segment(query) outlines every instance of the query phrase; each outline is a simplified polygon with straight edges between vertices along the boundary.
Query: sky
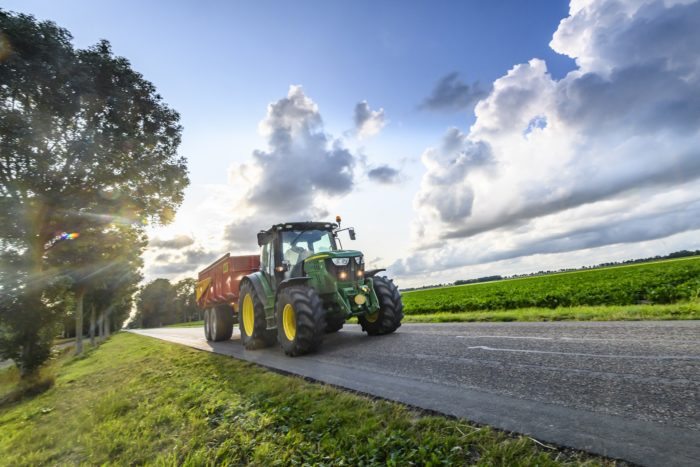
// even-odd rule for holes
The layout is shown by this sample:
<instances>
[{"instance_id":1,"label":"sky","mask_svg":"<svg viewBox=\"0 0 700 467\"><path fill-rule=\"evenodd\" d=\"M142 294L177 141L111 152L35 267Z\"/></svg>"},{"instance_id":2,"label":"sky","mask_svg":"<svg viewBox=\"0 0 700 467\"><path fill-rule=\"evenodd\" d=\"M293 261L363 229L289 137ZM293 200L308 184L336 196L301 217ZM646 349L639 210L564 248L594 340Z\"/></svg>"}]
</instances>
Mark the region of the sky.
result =
<instances>
[{"instance_id":1,"label":"sky","mask_svg":"<svg viewBox=\"0 0 700 467\"><path fill-rule=\"evenodd\" d=\"M255 233L275 223L296 220L329 220L341 214L344 225L356 227L357 241L343 240L346 247L363 250L369 267L385 267L401 286L417 286L497 274L506 275L580 266L700 248L700 2L684 0L630 0L397 2L225 2L43 1L2 1L2 8L53 21L73 33L75 47L85 48L104 38L157 88L167 104L179 112L184 131L179 153L188 159L191 183L173 224L149 229L150 244L145 256L145 279L188 277L224 253L256 253Z\"/></svg>"}]
</instances>

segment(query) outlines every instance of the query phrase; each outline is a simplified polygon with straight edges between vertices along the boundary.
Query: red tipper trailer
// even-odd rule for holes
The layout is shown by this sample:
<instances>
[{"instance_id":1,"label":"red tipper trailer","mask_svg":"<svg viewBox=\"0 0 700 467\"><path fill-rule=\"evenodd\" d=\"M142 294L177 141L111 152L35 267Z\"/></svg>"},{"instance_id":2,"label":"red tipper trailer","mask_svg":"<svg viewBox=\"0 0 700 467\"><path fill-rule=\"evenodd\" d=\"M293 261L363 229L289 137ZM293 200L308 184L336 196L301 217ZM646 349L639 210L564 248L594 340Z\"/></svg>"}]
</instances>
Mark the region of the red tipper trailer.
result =
<instances>
[{"instance_id":1,"label":"red tipper trailer","mask_svg":"<svg viewBox=\"0 0 700 467\"><path fill-rule=\"evenodd\" d=\"M199 272L196 290L196 301L199 307L204 310L221 305L230 305L236 311L238 299L240 281L245 276L260 269L260 255L253 255L233 256L227 254L206 268Z\"/></svg>"}]
</instances>

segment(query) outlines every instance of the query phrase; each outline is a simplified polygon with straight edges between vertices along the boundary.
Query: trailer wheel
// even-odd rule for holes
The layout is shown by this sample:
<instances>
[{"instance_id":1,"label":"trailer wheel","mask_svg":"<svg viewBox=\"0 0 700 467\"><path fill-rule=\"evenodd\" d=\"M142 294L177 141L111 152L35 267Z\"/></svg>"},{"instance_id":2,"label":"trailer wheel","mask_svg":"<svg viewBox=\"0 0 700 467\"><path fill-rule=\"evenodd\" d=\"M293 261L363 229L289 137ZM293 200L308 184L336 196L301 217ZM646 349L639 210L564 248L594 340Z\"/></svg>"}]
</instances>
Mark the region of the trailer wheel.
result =
<instances>
[{"instance_id":1,"label":"trailer wheel","mask_svg":"<svg viewBox=\"0 0 700 467\"><path fill-rule=\"evenodd\" d=\"M276 307L277 339L287 355L292 356L302 355L316 350L321 343L326 327L326 321L322 303L316 291L312 288L304 286L290 286L279 291Z\"/></svg>"},{"instance_id":2,"label":"trailer wheel","mask_svg":"<svg viewBox=\"0 0 700 467\"><path fill-rule=\"evenodd\" d=\"M275 337L275 330L267 330L266 319L264 307L250 282L246 280L241 285L238 307L239 313L239 325L241 340L246 349L253 350L270 346L274 343Z\"/></svg>"},{"instance_id":3,"label":"trailer wheel","mask_svg":"<svg viewBox=\"0 0 700 467\"><path fill-rule=\"evenodd\" d=\"M206 310L205 308L203 315L204 325L204 329L205 337L207 341L212 341L213 339L211 331L211 322L210 324L211 319L210 317L211 313L211 309L207 308Z\"/></svg>"},{"instance_id":4,"label":"trailer wheel","mask_svg":"<svg viewBox=\"0 0 700 467\"><path fill-rule=\"evenodd\" d=\"M233 328L233 309L228 305L218 305L210 310L210 332L213 341L222 341L231 339Z\"/></svg>"},{"instance_id":5,"label":"trailer wheel","mask_svg":"<svg viewBox=\"0 0 700 467\"><path fill-rule=\"evenodd\" d=\"M385 277L378 277L376 276L372 278L374 290L378 298L380 309L375 313L371 315L359 316L358 318L363 330L369 335L380 335L392 333L401 325L401 321L403 317L403 306L398 289L393 282Z\"/></svg>"}]
</instances>

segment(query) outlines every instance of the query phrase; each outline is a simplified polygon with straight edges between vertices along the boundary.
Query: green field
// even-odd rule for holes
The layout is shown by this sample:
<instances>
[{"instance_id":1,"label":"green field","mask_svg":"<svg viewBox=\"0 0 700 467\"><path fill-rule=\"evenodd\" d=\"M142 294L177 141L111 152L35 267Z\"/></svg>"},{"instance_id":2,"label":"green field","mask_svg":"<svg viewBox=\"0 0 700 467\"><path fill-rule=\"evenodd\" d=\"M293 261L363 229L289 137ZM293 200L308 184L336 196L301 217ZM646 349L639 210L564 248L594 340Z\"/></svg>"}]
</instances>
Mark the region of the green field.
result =
<instances>
[{"instance_id":1,"label":"green field","mask_svg":"<svg viewBox=\"0 0 700 467\"><path fill-rule=\"evenodd\" d=\"M615 465L603 459L571 451L543 447L528 437L511 435L460 420L426 414L394 403L357 395L295 377L284 376L235 359L127 333L118 333L105 343L77 358L66 354L43 371L45 380L53 370L56 384L42 394L0 405L0 464L16 466L53 465L231 465L481 465L486 466ZM15 369L0 371L0 402L17 380Z\"/></svg>"},{"instance_id":2,"label":"green field","mask_svg":"<svg viewBox=\"0 0 700 467\"><path fill-rule=\"evenodd\" d=\"M450 313L495 310L511 310L525 308L547 308L552 309L564 307L652 304L670 304L680 302L697 301L700 294L700 258L695 257L688 259L671 260L540 276L407 292L401 293L406 315L446 312Z\"/></svg>"}]
</instances>

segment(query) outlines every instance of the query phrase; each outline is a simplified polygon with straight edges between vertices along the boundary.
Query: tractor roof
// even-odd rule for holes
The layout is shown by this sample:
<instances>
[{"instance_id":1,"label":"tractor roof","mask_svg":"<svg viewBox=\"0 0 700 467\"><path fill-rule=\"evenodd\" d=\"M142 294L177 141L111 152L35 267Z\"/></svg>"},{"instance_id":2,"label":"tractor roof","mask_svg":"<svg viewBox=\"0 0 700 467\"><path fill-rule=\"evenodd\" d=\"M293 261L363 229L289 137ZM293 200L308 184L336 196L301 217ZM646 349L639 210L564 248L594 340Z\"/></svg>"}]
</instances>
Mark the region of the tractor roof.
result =
<instances>
[{"instance_id":1,"label":"tractor roof","mask_svg":"<svg viewBox=\"0 0 700 467\"><path fill-rule=\"evenodd\" d=\"M307 230L326 230L331 231L339 226L335 223L331 222L312 222L308 221L306 222L287 222L273 225L270 229L262 230L258 233L258 242L260 246L268 242L271 235L274 231L287 231L292 230L296 231Z\"/></svg>"},{"instance_id":2,"label":"tractor roof","mask_svg":"<svg viewBox=\"0 0 700 467\"><path fill-rule=\"evenodd\" d=\"M337 227L337 224L329 222L315 222L307 221L305 222L289 222L277 224L274 225L269 229L265 232L270 232L274 230L331 230Z\"/></svg>"}]
</instances>

